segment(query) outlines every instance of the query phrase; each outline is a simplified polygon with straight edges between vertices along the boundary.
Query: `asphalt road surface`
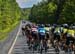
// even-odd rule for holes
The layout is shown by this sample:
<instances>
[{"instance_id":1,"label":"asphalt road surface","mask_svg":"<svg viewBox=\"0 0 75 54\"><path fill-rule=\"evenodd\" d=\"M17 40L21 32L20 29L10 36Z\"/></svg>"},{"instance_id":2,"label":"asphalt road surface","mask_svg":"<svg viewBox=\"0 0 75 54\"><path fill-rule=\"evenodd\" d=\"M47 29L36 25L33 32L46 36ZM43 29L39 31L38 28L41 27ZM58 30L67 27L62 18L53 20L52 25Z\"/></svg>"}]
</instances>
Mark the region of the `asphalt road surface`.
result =
<instances>
[{"instance_id":1,"label":"asphalt road surface","mask_svg":"<svg viewBox=\"0 0 75 54\"><path fill-rule=\"evenodd\" d=\"M14 31L11 31L8 35L8 37L5 41L1 42L0 43L0 54L7 54L10 47L11 47L12 43L15 38L19 28L19 24L17 27L12 30Z\"/></svg>"},{"instance_id":2,"label":"asphalt road surface","mask_svg":"<svg viewBox=\"0 0 75 54\"><path fill-rule=\"evenodd\" d=\"M20 25L17 26L13 31L9 33L9 36L7 40L1 44L0 45L0 54L37 54L41 54L37 51L34 51L34 53L33 52L33 50L29 50L28 47L27 42L26 44L27 40L26 36L23 36L22 33L21 29L22 25L26 25L26 24L31 23L27 21L25 24L23 24L21 21ZM49 49L48 49L47 53L45 53L45 52L44 50L42 54L43 54L56 54L55 51L56 50L52 47ZM65 54L62 50L59 54Z\"/></svg>"},{"instance_id":3,"label":"asphalt road surface","mask_svg":"<svg viewBox=\"0 0 75 54\"><path fill-rule=\"evenodd\" d=\"M39 51L34 51L34 53L33 52L33 51L28 49L28 46L26 42L27 41L25 36L19 35L19 36L13 49L11 54L39 54L41 54L37 52ZM49 53L54 54L54 49L52 48L50 49L49 49L47 54L51 54ZM45 54L44 50L43 53L44 54Z\"/></svg>"},{"instance_id":4,"label":"asphalt road surface","mask_svg":"<svg viewBox=\"0 0 75 54\"><path fill-rule=\"evenodd\" d=\"M20 29L15 43L12 49L9 54L41 54L42 53L37 52L39 51L34 51L34 53L33 52L33 50L29 50L28 47L27 42L26 44L27 40L26 36L24 36L22 35L22 31ZM45 52L44 50L42 54L43 54L56 54L55 50L52 46L50 49L48 49L47 53L45 53ZM65 52L60 50L59 54L65 54ZM28 21L27 23L29 23ZM72 54L73 54L73 53L72 52Z\"/></svg>"},{"instance_id":5,"label":"asphalt road surface","mask_svg":"<svg viewBox=\"0 0 75 54\"><path fill-rule=\"evenodd\" d=\"M11 46L10 50L9 51L8 54L40 54L38 51L34 51L34 53L33 53L33 50L30 50L28 49L28 46L26 42L27 42L26 36L24 36L22 35L22 31L20 29L16 41L14 41L15 43L14 43L14 46ZM48 49L48 52L46 54L55 54L55 49L51 47L50 49ZM43 54L45 54L45 51L43 51ZM27 22L28 23L28 22ZM22 26L22 25L21 26ZM12 45L13 45L13 44Z\"/></svg>"},{"instance_id":6,"label":"asphalt road surface","mask_svg":"<svg viewBox=\"0 0 75 54\"><path fill-rule=\"evenodd\" d=\"M19 35L19 36L16 42L11 54L13 54L41 54L37 52L39 51L36 51L33 53L33 51L28 49L28 46L26 42L27 40L25 36ZM54 53L54 49L53 48L49 49L49 50L48 54L50 53ZM44 52L42 53L44 54Z\"/></svg>"}]
</instances>

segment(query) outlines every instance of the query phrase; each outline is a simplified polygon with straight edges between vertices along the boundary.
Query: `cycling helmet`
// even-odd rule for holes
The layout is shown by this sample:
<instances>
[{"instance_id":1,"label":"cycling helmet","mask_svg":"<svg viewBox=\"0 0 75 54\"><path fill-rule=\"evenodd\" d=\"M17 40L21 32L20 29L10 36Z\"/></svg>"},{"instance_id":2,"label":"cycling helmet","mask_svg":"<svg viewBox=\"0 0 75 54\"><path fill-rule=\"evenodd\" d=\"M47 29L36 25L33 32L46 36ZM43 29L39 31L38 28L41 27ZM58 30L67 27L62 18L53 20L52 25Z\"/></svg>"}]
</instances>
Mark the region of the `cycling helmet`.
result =
<instances>
[{"instance_id":1,"label":"cycling helmet","mask_svg":"<svg viewBox=\"0 0 75 54\"><path fill-rule=\"evenodd\" d=\"M40 24L37 24L37 26L40 26Z\"/></svg>"},{"instance_id":2,"label":"cycling helmet","mask_svg":"<svg viewBox=\"0 0 75 54\"><path fill-rule=\"evenodd\" d=\"M45 27L50 27L50 24L46 24Z\"/></svg>"},{"instance_id":3,"label":"cycling helmet","mask_svg":"<svg viewBox=\"0 0 75 54\"><path fill-rule=\"evenodd\" d=\"M57 24L53 24L54 27L57 27Z\"/></svg>"},{"instance_id":4,"label":"cycling helmet","mask_svg":"<svg viewBox=\"0 0 75 54\"><path fill-rule=\"evenodd\" d=\"M67 24L63 24L64 29L65 28L68 28L70 26Z\"/></svg>"},{"instance_id":5,"label":"cycling helmet","mask_svg":"<svg viewBox=\"0 0 75 54\"><path fill-rule=\"evenodd\" d=\"M26 27L27 25L30 29L31 28L31 24L27 24Z\"/></svg>"},{"instance_id":6,"label":"cycling helmet","mask_svg":"<svg viewBox=\"0 0 75 54\"><path fill-rule=\"evenodd\" d=\"M43 28L44 28L44 24L41 24L40 27Z\"/></svg>"}]
</instances>

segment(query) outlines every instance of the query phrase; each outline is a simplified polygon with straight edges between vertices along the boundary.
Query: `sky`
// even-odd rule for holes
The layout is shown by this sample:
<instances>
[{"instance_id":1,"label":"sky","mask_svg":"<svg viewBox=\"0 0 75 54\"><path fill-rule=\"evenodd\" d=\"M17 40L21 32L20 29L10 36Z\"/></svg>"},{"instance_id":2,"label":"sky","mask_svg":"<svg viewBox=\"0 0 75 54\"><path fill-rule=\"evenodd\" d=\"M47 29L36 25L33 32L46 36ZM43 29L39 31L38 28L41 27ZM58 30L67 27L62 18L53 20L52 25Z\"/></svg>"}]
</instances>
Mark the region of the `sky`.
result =
<instances>
[{"instance_id":1,"label":"sky","mask_svg":"<svg viewBox=\"0 0 75 54\"><path fill-rule=\"evenodd\" d=\"M20 8L26 8L34 6L33 5L33 4L37 4L39 2L43 0L16 0L16 1L18 4Z\"/></svg>"}]
</instances>

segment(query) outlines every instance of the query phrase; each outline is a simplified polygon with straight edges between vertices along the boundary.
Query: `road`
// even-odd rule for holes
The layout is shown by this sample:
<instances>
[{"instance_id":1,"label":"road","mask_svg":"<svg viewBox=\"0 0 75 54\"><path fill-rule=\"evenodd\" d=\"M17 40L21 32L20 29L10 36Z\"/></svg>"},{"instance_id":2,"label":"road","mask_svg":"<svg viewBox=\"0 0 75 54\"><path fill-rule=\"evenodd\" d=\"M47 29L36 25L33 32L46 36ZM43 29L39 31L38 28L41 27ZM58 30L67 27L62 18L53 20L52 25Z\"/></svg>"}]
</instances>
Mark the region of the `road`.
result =
<instances>
[{"instance_id":1,"label":"road","mask_svg":"<svg viewBox=\"0 0 75 54\"><path fill-rule=\"evenodd\" d=\"M34 53L33 52L33 51L28 49L28 46L26 42L27 42L26 36L24 36L23 37L22 32L19 27L19 30L16 37L18 38L15 38L15 39L11 47L10 46L10 51L9 49L8 54L40 54L38 51L34 51ZM55 54L55 52L54 48L51 47L50 50L49 48L47 54L51 54L49 53L54 54ZM45 51L43 51L43 54L45 54ZM30 22L25 22L28 23ZM22 27L22 24L21 25Z\"/></svg>"},{"instance_id":2,"label":"road","mask_svg":"<svg viewBox=\"0 0 75 54\"><path fill-rule=\"evenodd\" d=\"M26 44L27 40L26 36L24 36L23 37L22 32L23 31L19 30L21 32L19 32L15 43L13 47L12 48L11 46L12 50L8 50L11 52L8 54L40 54L38 51L34 51L34 53L33 52L33 50L29 50L28 47L27 42ZM44 50L42 54L43 54L56 54L55 49L52 47L48 49L47 52L48 53L44 53L46 52ZM65 54L65 52L60 50L59 54ZM29 23L28 21L27 23ZM72 52L72 54L73 54L73 53Z\"/></svg>"},{"instance_id":3,"label":"road","mask_svg":"<svg viewBox=\"0 0 75 54\"><path fill-rule=\"evenodd\" d=\"M38 51L34 51L34 53L33 52L33 51L28 49L28 46L26 42L27 42L26 36L23 36L22 33L21 28L23 24L21 22L20 25L17 26L13 31L9 33L9 37L4 43L0 45L1 46L0 49L0 54L40 54ZM55 50L52 46L50 49L49 48L46 54L55 54ZM62 50L59 54L65 54ZM25 25L29 23L30 22L26 22ZM43 54L45 54L45 51L43 51Z\"/></svg>"},{"instance_id":4,"label":"road","mask_svg":"<svg viewBox=\"0 0 75 54\"><path fill-rule=\"evenodd\" d=\"M18 31L19 25L11 31L8 35L8 37L5 41L1 42L0 43L0 54L7 54L8 51L12 44L12 43L16 36L16 34Z\"/></svg>"},{"instance_id":5,"label":"road","mask_svg":"<svg viewBox=\"0 0 75 54\"><path fill-rule=\"evenodd\" d=\"M12 51L11 54L33 54L33 51L28 49L28 47L26 41L27 41L25 36L22 36L21 33L18 37L18 38ZM54 49L51 49L51 51L50 49L48 53L51 52L49 53L53 52L54 54ZM35 51L34 54L41 54L37 52L39 51ZM44 54L44 53L43 52L43 54Z\"/></svg>"},{"instance_id":6,"label":"road","mask_svg":"<svg viewBox=\"0 0 75 54\"><path fill-rule=\"evenodd\" d=\"M21 28L20 25L22 26L22 25L21 21L20 24L15 27L8 35L8 38L4 41L0 42L0 54L8 54L8 52L10 49L17 35L19 29ZM27 23L29 23L28 20Z\"/></svg>"}]
</instances>

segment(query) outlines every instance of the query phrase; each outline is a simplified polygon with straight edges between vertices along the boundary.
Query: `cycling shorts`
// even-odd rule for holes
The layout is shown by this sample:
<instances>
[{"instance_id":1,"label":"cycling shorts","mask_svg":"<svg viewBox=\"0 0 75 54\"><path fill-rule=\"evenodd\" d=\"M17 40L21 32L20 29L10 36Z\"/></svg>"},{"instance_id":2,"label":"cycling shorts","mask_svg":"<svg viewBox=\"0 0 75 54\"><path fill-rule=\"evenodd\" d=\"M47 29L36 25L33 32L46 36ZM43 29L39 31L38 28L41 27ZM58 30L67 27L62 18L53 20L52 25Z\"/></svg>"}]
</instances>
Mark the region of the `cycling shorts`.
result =
<instances>
[{"instance_id":1,"label":"cycling shorts","mask_svg":"<svg viewBox=\"0 0 75 54\"><path fill-rule=\"evenodd\" d=\"M39 37L40 41L41 39L45 39L45 33L39 33Z\"/></svg>"}]
</instances>

